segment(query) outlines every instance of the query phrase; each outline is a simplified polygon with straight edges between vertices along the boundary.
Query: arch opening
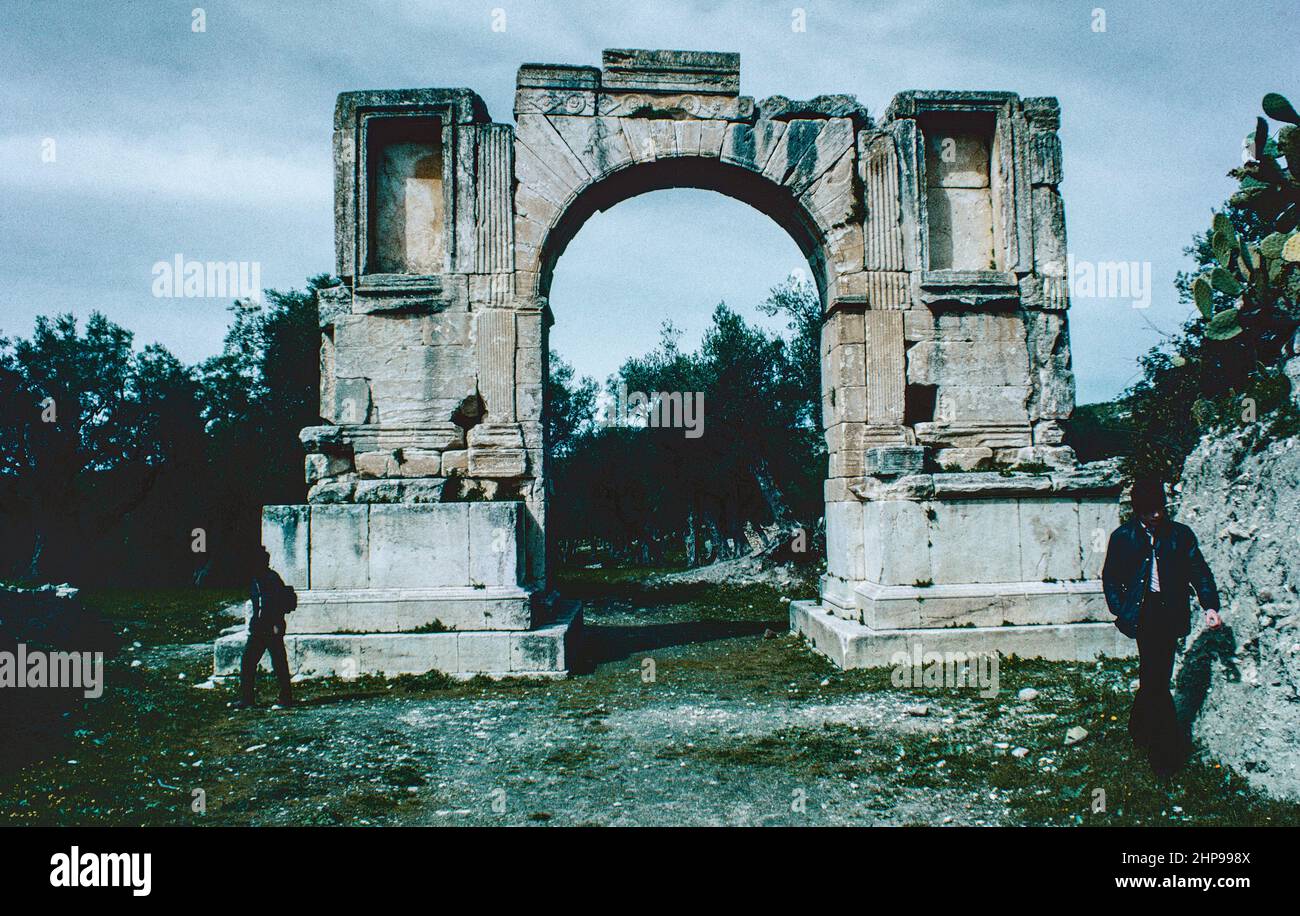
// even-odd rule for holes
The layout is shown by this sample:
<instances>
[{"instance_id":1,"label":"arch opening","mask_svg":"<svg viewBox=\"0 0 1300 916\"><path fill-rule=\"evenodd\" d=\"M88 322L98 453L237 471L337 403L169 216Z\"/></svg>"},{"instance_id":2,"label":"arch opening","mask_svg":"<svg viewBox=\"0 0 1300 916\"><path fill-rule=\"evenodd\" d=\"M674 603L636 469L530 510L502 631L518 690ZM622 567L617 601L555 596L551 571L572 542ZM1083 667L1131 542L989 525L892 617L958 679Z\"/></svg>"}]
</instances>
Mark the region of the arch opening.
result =
<instances>
[{"instance_id":1,"label":"arch opening","mask_svg":"<svg viewBox=\"0 0 1300 916\"><path fill-rule=\"evenodd\" d=\"M632 225L621 221L613 227L595 215L653 191L688 190L714 193L681 196L645 230L671 236L673 225L692 218L692 205L717 194L716 205L733 219L743 210L752 223L736 225L736 235L724 236L725 215L694 239L723 249L747 247L760 228L770 236L753 242L777 268L756 284L728 257L691 263L687 276L731 278L740 294L727 283L702 295L689 281L673 289L667 309L649 308L634 333L590 321L574 351L556 347L570 384L592 375L602 400L597 412L614 411L618 416L592 425L596 435L575 437L581 452L557 451L548 426L548 568L556 572L592 562L689 568L741 557L754 548L786 555L792 530L800 529L802 560L819 556L819 546L808 544L824 511L825 455L821 424L821 291L792 281L792 266L811 263L818 250L792 200L777 217L778 195L770 194L760 207L754 195L761 176L718 187L716 171L702 170L683 182L680 171L650 173L644 169L636 182L581 193L552 229L545 273L548 296L562 254L588 259L587 232L614 229L622 238ZM629 277L618 261L641 257L646 250L601 238L601 256L590 276L598 282L661 293L656 264L673 270L672 252L653 246L641 271ZM666 392L673 409L699 394L704 417L687 415L685 428L626 430L636 397ZM796 331L790 313L760 314L776 286L802 288L803 314L811 317ZM613 340L621 360L597 372L568 373L575 352L591 363L608 357L607 351L590 348L590 339ZM668 349L682 361L656 362L665 339L653 325L667 317L684 336L680 349ZM569 323L575 301L563 270L553 305L558 328ZM615 515L631 529L645 523L626 544L604 535ZM552 400L553 366L548 363L547 411L572 407L571 389ZM705 307L698 326L691 315L681 327L672 306ZM616 491L628 497L625 516L604 505ZM799 442L774 448L796 425ZM543 352L552 354L552 330L543 333ZM730 372L731 380L715 388L709 382ZM801 381L767 397L796 374ZM754 384L757 374L782 381ZM691 419L705 419L700 430L688 426ZM746 401L767 406L733 409ZM636 446L625 441L628 436L642 437Z\"/></svg>"},{"instance_id":2,"label":"arch opening","mask_svg":"<svg viewBox=\"0 0 1300 916\"><path fill-rule=\"evenodd\" d=\"M828 287L827 262L820 243L821 233L810 214L786 188L749 169L708 157L670 157L625 166L603 174L578 191L549 229L542 248L538 292L543 297L549 297L555 266L569 244L592 215L609 209L623 201L658 190L689 188L713 191L744 203L769 217L789 235L807 260L824 307Z\"/></svg>"}]
</instances>

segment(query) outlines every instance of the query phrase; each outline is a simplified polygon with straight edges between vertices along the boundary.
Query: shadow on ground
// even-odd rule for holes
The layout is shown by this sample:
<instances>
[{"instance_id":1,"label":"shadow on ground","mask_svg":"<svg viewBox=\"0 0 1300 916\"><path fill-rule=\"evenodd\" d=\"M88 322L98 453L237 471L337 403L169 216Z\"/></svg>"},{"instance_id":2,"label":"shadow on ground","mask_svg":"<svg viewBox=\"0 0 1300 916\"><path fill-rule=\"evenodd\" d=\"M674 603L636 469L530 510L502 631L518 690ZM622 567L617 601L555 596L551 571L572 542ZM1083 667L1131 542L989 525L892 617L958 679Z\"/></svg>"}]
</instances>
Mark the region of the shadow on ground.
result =
<instances>
[{"instance_id":1,"label":"shadow on ground","mask_svg":"<svg viewBox=\"0 0 1300 916\"><path fill-rule=\"evenodd\" d=\"M600 664L629 658L633 655L678 646L753 636L762 636L766 632L780 632L785 628L782 622L705 621L674 623L649 623L637 625L614 625L588 622L581 629L572 666L573 674L591 674Z\"/></svg>"}]
</instances>

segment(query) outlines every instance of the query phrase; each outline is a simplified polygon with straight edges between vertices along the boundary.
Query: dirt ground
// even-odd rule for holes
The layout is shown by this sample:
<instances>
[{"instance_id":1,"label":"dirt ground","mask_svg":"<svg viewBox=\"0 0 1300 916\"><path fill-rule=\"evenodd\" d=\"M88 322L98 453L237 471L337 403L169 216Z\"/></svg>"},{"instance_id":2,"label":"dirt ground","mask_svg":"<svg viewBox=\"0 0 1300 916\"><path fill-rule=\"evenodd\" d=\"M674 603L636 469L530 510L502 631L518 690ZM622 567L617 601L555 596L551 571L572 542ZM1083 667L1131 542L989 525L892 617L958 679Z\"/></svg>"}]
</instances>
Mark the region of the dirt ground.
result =
<instances>
[{"instance_id":1,"label":"dirt ground","mask_svg":"<svg viewBox=\"0 0 1300 916\"><path fill-rule=\"evenodd\" d=\"M230 710L234 685L200 688L211 672L211 643L163 643L166 633L188 631L152 616L148 595L110 606L128 648L109 664L107 698L71 712L67 742L0 780L0 823L531 825L891 825L1296 823L1296 807L1263 800L1226 769L1200 756L1170 782L1158 783L1134 753L1123 727L1135 671L1134 663L1075 664L1004 661L997 696L984 699L974 688L896 688L888 670L841 672L788 633L785 598L766 585L735 587L703 584L647 589L636 582L591 580L568 587L586 606L580 666L567 681L454 683L437 676L300 683L301 704L289 710ZM1087 729L1087 738L1067 746L1064 735L1074 725ZM259 695L269 703L274 687L265 679ZM1039 692L1031 700L1017 697L1025 686Z\"/></svg>"}]
</instances>

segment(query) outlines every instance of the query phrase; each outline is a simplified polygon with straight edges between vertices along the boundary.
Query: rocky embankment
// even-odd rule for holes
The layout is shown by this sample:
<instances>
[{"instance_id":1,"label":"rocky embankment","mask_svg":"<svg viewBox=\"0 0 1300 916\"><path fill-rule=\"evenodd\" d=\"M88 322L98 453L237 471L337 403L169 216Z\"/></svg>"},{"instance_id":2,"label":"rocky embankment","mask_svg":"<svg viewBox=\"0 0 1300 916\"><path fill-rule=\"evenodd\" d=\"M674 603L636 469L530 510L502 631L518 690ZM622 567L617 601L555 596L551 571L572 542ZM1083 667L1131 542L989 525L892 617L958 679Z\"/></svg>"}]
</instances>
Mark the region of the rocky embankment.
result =
<instances>
[{"instance_id":1,"label":"rocky embankment","mask_svg":"<svg viewBox=\"0 0 1300 916\"><path fill-rule=\"evenodd\" d=\"M1176 675L1180 710L1194 718L1193 733L1217 760L1229 764L1258 788L1280 798L1300 800L1300 464L1300 436L1270 440L1258 423L1226 435L1206 436L1185 463L1177 517L1195 530L1220 587L1226 627L1218 633L1207 629L1198 615Z\"/></svg>"}]
</instances>

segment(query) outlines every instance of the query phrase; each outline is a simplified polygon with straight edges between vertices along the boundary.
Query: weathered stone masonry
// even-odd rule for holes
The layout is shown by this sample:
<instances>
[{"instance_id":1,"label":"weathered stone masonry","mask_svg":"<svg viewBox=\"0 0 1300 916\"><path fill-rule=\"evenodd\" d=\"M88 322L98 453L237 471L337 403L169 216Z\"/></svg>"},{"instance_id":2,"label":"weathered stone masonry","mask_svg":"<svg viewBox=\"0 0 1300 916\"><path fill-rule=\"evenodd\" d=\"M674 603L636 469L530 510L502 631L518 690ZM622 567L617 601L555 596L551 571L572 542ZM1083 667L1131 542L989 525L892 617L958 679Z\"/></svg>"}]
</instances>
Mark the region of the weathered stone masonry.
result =
<instances>
[{"instance_id":1,"label":"weathered stone masonry","mask_svg":"<svg viewBox=\"0 0 1300 916\"><path fill-rule=\"evenodd\" d=\"M739 93L739 56L728 53L606 50L601 67L526 64L519 69L513 125L492 123L479 96L466 89L342 93L334 118L337 273L344 282L322 296L321 415L325 425L304 430L308 505L266 508L263 539L278 569L301 593L291 625L294 666L312 672L446 670L466 674L562 673L576 611L546 600L546 455L542 419L551 273L558 258L588 216L631 196L666 187L705 187L745 201L778 221L806 254L827 312L822 338L828 564L820 604L794 603L791 624L842 665L881 663L907 638L1065 658L1118 650L1102 612L1093 531L1113 524L1116 481L1105 469L1076 468L1060 424L1073 410L1057 102L998 92L906 92L896 97L878 123L851 96L754 100ZM238 636L218 644L218 669L237 665Z\"/></svg>"}]
</instances>

